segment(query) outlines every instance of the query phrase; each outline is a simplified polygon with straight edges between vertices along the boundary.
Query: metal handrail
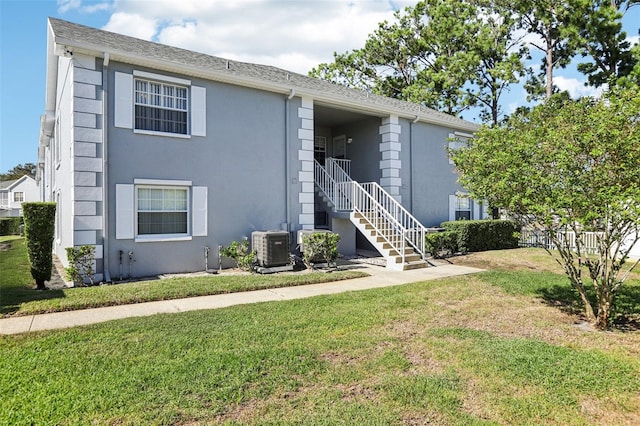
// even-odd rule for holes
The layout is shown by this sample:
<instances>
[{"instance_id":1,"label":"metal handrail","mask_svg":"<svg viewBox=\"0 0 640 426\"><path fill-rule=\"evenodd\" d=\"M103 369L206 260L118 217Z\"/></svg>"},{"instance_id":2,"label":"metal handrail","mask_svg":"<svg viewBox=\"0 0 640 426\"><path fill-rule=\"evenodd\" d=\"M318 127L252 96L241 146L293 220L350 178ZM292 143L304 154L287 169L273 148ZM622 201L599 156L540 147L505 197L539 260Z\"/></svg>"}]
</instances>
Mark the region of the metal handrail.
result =
<instances>
[{"instance_id":1,"label":"metal handrail","mask_svg":"<svg viewBox=\"0 0 640 426\"><path fill-rule=\"evenodd\" d=\"M340 161L329 157L325 162L325 168L315 159L314 168L315 183L333 204L336 211L354 211L360 213L376 231L402 258L403 264L405 260L405 250L407 242L424 259L425 255L424 240L427 232L425 227L385 190L376 182L361 184L353 180L340 165Z\"/></svg>"}]
</instances>

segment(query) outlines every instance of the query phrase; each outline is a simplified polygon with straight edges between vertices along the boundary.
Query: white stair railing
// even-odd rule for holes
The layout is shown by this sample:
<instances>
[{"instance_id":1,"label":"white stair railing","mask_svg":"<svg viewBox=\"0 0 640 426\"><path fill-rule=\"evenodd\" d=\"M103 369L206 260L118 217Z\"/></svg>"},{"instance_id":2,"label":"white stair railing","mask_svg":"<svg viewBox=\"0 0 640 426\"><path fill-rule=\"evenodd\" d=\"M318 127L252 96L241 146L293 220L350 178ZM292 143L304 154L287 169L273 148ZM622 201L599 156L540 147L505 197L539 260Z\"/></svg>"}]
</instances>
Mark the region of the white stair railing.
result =
<instances>
[{"instance_id":1,"label":"white stair railing","mask_svg":"<svg viewBox=\"0 0 640 426\"><path fill-rule=\"evenodd\" d=\"M427 232L426 228L412 215L392 196L376 182L362 184L363 189L369 193L385 210L389 212L396 222L398 223L404 237L414 249L424 260L425 254L425 239Z\"/></svg>"},{"instance_id":2,"label":"white stair railing","mask_svg":"<svg viewBox=\"0 0 640 426\"><path fill-rule=\"evenodd\" d=\"M349 160L340 160L327 158L324 167L316 160L314 168L315 182L320 189L333 204L336 211L354 211L361 214L376 231L402 258L403 264L405 260L405 249L409 244L424 260L425 254L424 243L426 228L414 217L395 199L377 183L360 184L352 180L342 166L349 168Z\"/></svg>"}]
</instances>

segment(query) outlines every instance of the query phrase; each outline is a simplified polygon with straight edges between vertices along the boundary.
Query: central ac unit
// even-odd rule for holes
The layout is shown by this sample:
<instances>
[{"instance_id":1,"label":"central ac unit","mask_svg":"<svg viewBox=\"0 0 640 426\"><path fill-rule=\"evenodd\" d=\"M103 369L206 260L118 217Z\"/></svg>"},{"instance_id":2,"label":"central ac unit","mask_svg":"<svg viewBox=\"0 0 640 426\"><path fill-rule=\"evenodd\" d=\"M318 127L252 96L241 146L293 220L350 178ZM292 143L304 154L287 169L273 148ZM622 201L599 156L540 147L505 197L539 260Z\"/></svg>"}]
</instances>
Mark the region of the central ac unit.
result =
<instances>
[{"instance_id":1,"label":"central ac unit","mask_svg":"<svg viewBox=\"0 0 640 426\"><path fill-rule=\"evenodd\" d=\"M290 243L288 231L255 231L251 233L252 241L252 247L256 254L256 259L258 266L267 268L288 265L290 262Z\"/></svg>"}]
</instances>

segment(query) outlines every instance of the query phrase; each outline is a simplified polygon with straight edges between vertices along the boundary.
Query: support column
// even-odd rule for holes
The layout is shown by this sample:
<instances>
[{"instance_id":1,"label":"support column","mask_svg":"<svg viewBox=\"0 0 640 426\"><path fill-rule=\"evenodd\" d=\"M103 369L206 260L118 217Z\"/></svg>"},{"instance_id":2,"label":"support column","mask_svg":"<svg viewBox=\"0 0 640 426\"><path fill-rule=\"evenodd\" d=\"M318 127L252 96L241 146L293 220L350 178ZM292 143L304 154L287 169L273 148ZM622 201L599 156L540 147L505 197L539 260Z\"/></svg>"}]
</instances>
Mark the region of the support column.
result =
<instances>
[{"instance_id":1,"label":"support column","mask_svg":"<svg viewBox=\"0 0 640 426\"><path fill-rule=\"evenodd\" d=\"M399 120L397 115L393 115L382 119L382 124L379 128L379 133L381 137L380 149L381 155L380 167L381 173L380 185L399 202L402 202L400 193L400 189L402 184L400 176L401 163L400 156L401 146L399 136L401 132L401 128L399 124Z\"/></svg>"},{"instance_id":2,"label":"support column","mask_svg":"<svg viewBox=\"0 0 640 426\"><path fill-rule=\"evenodd\" d=\"M298 151L298 159L300 163L300 170L298 173L298 180L302 186L299 195L300 211L299 218L299 223L303 229L314 229L314 143L314 139L313 100L303 96L301 105L298 109L298 117L301 123L298 132L298 137L301 142L301 147Z\"/></svg>"}]
</instances>

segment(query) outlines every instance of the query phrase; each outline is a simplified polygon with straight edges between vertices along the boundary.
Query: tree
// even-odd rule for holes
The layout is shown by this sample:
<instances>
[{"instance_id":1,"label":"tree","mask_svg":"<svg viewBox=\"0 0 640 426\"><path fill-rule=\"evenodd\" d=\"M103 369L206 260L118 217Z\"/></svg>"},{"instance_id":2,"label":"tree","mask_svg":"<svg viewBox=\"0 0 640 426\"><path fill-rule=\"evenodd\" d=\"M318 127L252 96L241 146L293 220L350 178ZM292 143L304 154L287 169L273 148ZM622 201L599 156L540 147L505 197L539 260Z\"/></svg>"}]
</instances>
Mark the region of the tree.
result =
<instances>
[{"instance_id":1,"label":"tree","mask_svg":"<svg viewBox=\"0 0 640 426\"><path fill-rule=\"evenodd\" d=\"M532 98L543 96L548 100L554 92L553 77L554 70L558 67L564 68L569 64L576 51L579 39L578 34L578 28L573 24L572 17L575 12L577 2L582 0L516 0L513 7L515 12L519 15L521 28L531 35L537 36L538 40L529 42L530 45L544 54L539 74L535 74L532 70L530 78L525 87Z\"/></svg>"},{"instance_id":2,"label":"tree","mask_svg":"<svg viewBox=\"0 0 640 426\"><path fill-rule=\"evenodd\" d=\"M487 199L490 205L502 208L524 225L545 232L557 249L548 251L562 267L581 298L587 319L600 329L608 328L615 297L628 274L638 262L626 268L627 255L640 236L640 143L640 99L636 89L617 89L607 94L606 99L585 98L575 101L562 97L553 97L546 103L533 108L529 113L512 115L504 126L481 129L469 146L450 153L460 174L460 183L468 189L474 199ZM586 232L597 232L597 251L589 254L584 245ZM591 300L583 273L588 275L596 300ZM571 233L575 234L575 248L572 244ZM620 243L628 238L627 245Z\"/></svg>"},{"instance_id":3,"label":"tree","mask_svg":"<svg viewBox=\"0 0 640 426\"><path fill-rule=\"evenodd\" d=\"M25 175L35 178L36 174L36 165L32 163L26 163L24 164L19 164L12 169L5 173L0 173L0 181L5 181L18 179Z\"/></svg>"},{"instance_id":4,"label":"tree","mask_svg":"<svg viewBox=\"0 0 640 426\"><path fill-rule=\"evenodd\" d=\"M631 47L626 34L622 29L622 17L627 8L633 5L634 1L599 0L593 1L584 1L582 12L577 12L573 14L574 25L578 28L581 39L577 50L583 58L589 58L588 62L579 63L577 69L587 76L589 85L598 87L608 83L616 83L619 79L629 75L637 61L632 54Z\"/></svg>"},{"instance_id":5,"label":"tree","mask_svg":"<svg viewBox=\"0 0 640 426\"><path fill-rule=\"evenodd\" d=\"M497 123L500 112L499 98L509 85L517 81L524 68L522 61L523 51L516 48L513 35L516 29L516 23L510 12L502 14L506 9L500 9L495 0L426 0L395 14L394 23L383 22L369 38L362 49L342 54L334 54L334 62L330 64L321 64L310 72L312 76L372 92L421 104L456 116L474 105L481 108L483 118ZM497 17L496 10L501 10Z\"/></svg>"}]
</instances>

